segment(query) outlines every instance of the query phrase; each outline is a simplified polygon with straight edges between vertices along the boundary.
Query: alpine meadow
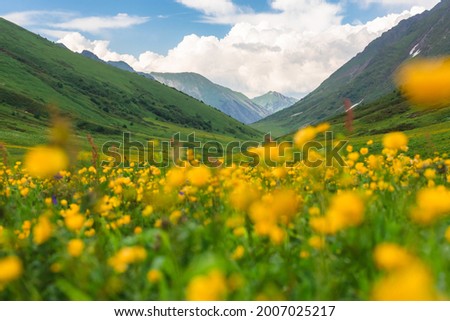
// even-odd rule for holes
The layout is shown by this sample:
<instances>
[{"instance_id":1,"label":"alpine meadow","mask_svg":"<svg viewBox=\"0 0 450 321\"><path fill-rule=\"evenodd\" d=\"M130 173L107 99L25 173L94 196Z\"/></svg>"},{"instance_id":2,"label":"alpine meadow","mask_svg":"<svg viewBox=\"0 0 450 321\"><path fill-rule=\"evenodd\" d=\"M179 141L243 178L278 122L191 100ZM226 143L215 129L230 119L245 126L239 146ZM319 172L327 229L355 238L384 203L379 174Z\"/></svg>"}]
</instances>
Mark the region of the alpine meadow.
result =
<instances>
[{"instance_id":1,"label":"alpine meadow","mask_svg":"<svg viewBox=\"0 0 450 321\"><path fill-rule=\"evenodd\" d=\"M237 1L219 1L234 7L228 12L190 6L188 1L164 1L182 10L201 11L156 18L157 12L145 13L151 18L123 30L111 27L98 16L85 19L107 27L78 26L69 6L56 17L38 18L49 21L43 28L23 22L38 11L32 5L26 16L0 11L0 56L0 301L373 301L448 301L450 297L450 0L441 0L436 6L402 19L365 43L362 51L351 52L351 59L328 70L320 86L303 94L283 87L287 71L274 70L254 80L252 61L232 68L234 59L264 55L263 64L276 66L279 61L266 58L284 54L287 41L281 36L271 48L262 43L284 27L270 29L270 17L283 14L281 0L265 1L267 7L238 6ZM147 38L141 40L137 28L160 21L191 28L183 19L195 20L192 34L165 54L122 55L118 62L100 40L83 40L76 45L49 36L48 29L61 38L72 29L81 37L108 38L140 44L150 39L149 32L169 38L171 30L146 28ZM194 65L200 51L222 48L225 56L233 34L229 26L254 24L265 29L260 34L252 28L251 41L230 45L237 56L215 57L209 68L180 70L184 60ZM343 8L345 1L302 1ZM119 13L113 21L140 17ZM289 51L287 60L308 60ZM322 56L335 53L324 45L319 51ZM304 63L312 70L321 64L314 60ZM216 77L199 73L220 70ZM253 22L262 17L269 19L267 24ZM379 0L369 8L382 8ZM308 37L307 30L295 37ZM237 84L247 76L248 84ZM145 56L154 60L144 64Z\"/></svg>"}]
</instances>

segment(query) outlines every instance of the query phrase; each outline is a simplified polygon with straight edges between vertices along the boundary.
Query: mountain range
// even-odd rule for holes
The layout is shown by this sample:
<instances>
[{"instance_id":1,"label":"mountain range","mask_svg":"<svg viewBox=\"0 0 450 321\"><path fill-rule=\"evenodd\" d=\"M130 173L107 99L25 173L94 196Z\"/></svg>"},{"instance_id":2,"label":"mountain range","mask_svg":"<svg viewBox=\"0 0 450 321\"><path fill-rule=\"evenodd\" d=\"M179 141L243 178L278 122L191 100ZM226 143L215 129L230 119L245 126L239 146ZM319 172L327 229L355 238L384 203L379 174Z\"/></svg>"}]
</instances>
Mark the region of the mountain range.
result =
<instances>
[{"instance_id":1,"label":"mountain range","mask_svg":"<svg viewBox=\"0 0 450 321\"><path fill-rule=\"evenodd\" d=\"M297 100L272 91L258 97L251 99L241 93L215 83L200 74L190 72L174 73L160 73L154 72L148 73L140 72L138 73L147 78L156 80L170 87L172 87L218 109L228 115L244 123L249 124L257 121L275 112L290 106L294 104ZM123 61L104 61L108 64L120 69L131 72L136 72L133 68ZM81 54L91 59L98 61L103 61L92 52L84 50Z\"/></svg>"},{"instance_id":2,"label":"mountain range","mask_svg":"<svg viewBox=\"0 0 450 321\"><path fill-rule=\"evenodd\" d=\"M258 132L216 109L204 104L189 96L136 73L127 72L101 62L86 58L24 29L12 23L0 18L0 124L1 140L9 145L30 146L45 142L45 133L51 118L50 105L56 106L64 116L70 119L79 140L84 142L86 133L90 133L100 141L119 139L124 131L129 131L144 140L152 138L169 138L176 132L187 135L194 131L199 139L206 140L213 139L225 141L260 137Z\"/></svg>"},{"instance_id":3,"label":"mountain range","mask_svg":"<svg viewBox=\"0 0 450 321\"><path fill-rule=\"evenodd\" d=\"M450 53L450 0L444 0L431 10L402 21L396 26L371 43L361 52L334 73L315 90L294 105L270 116L251 126L265 132L270 131L276 136L286 134L306 125L320 122L332 116L344 112L343 99L348 98L356 104L361 103L370 103L394 90L393 76L397 68L404 62L415 57L436 56Z\"/></svg>"},{"instance_id":4,"label":"mountain range","mask_svg":"<svg viewBox=\"0 0 450 321\"><path fill-rule=\"evenodd\" d=\"M272 114L291 106L295 104L298 100L298 99L290 97L285 96L280 93L273 91L271 91L263 95L253 98L252 101L256 104L262 107L270 113L268 114Z\"/></svg>"}]
</instances>

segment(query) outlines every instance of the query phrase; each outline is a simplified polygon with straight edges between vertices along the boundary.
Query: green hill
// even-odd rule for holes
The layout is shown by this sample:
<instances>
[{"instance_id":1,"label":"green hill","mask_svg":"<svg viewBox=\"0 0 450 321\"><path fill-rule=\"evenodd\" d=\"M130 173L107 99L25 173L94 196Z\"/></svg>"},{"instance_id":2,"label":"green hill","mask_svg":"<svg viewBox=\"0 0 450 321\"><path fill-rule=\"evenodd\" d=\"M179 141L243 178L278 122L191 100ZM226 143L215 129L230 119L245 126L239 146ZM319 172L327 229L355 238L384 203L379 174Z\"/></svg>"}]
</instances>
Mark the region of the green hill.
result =
<instances>
[{"instance_id":1,"label":"green hill","mask_svg":"<svg viewBox=\"0 0 450 321\"><path fill-rule=\"evenodd\" d=\"M305 125L319 122L343 111L343 98L350 98L354 103L362 101L369 103L391 92L395 88L391 78L396 69L406 60L416 56L430 56L446 54L450 54L450 0L444 0L431 10L403 21L367 46L364 51L352 59L333 74L314 91L296 104L264 119L253 125L253 127L263 131L271 131L276 136L285 134Z\"/></svg>"},{"instance_id":2,"label":"green hill","mask_svg":"<svg viewBox=\"0 0 450 321\"><path fill-rule=\"evenodd\" d=\"M346 127L346 114L338 114L327 120L330 124L335 137L348 140L358 148L365 146L367 141L374 139L375 143L371 148L380 153L382 149L381 141L384 134L394 131L404 131L410 138L410 154L420 153L423 156L432 156L437 150L441 153L450 153L450 104L447 108L424 110L413 107L397 90L380 98L371 103L361 105L354 109L353 131L349 132ZM293 133L280 137L279 140L292 140L295 131Z\"/></svg>"},{"instance_id":3,"label":"green hill","mask_svg":"<svg viewBox=\"0 0 450 321\"><path fill-rule=\"evenodd\" d=\"M127 72L72 52L37 35L27 31L3 19L0 19L0 125L1 141L5 142L9 148L30 146L45 142L46 138L45 132L49 122L48 104L54 105L66 116L71 119L75 131L83 144L85 135L89 132L98 142L119 138L123 131L129 131L142 139L155 138L168 138L178 132L188 134L194 131L200 139L217 139L223 141L256 138L259 133L219 111L173 89L134 73Z\"/></svg>"}]
</instances>

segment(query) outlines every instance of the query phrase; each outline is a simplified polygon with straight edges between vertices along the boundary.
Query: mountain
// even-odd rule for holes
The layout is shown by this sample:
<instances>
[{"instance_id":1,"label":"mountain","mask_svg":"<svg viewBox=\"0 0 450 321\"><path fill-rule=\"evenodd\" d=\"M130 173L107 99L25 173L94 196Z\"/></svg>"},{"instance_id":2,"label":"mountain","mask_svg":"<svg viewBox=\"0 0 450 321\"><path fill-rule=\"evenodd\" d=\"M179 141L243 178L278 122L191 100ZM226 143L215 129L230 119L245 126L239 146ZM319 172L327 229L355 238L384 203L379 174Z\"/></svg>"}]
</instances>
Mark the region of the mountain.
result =
<instances>
[{"instance_id":1,"label":"mountain","mask_svg":"<svg viewBox=\"0 0 450 321\"><path fill-rule=\"evenodd\" d=\"M119 69L130 72L135 72L135 71L131 66L126 63L122 61L105 61L101 59L96 55L90 51L86 50L83 50L80 54L95 61L99 62L106 63Z\"/></svg>"},{"instance_id":2,"label":"mountain","mask_svg":"<svg viewBox=\"0 0 450 321\"><path fill-rule=\"evenodd\" d=\"M56 106L64 116L70 118L74 130L79 138L79 142L84 142L87 133L91 133L97 141L120 140L124 131L132 132L135 138L146 140L152 138L169 138L177 132L186 135L194 131L201 140L217 139L223 141L238 139L250 139L259 137L259 133L219 111L169 87L135 73L130 73L72 52L39 36L0 18L0 140L11 146L32 146L46 141L45 135L51 118L49 105Z\"/></svg>"},{"instance_id":3,"label":"mountain","mask_svg":"<svg viewBox=\"0 0 450 321\"><path fill-rule=\"evenodd\" d=\"M291 106L296 103L298 99L287 97L277 92L271 91L259 97L252 98L252 101L256 104L262 107L266 110L271 114L272 114L286 108Z\"/></svg>"},{"instance_id":4,"label":"mountain","mask_svg":"<svg viewBox=\"0 0 450 321\"><path fill-rule=\"evenodd\" d=\"M357 103L362 102L368 103L393 91L395 87L392 80L394 72L403 62L416 56L430 56L446 54L450 53L450 0L444 0L431 10L402 21L396 26L368 45L364 50L334 73L315 90L290 108L285 109L262 120L252 126L263 131L270 131L276 136L288 133L308 124L322 121L338 113L343 111L343 98L348 98Z\"/></svg>"},{"instance_id":5,"label":"mountain","mask_svg":"<svg viewBox=\"0 0 450 321\"><path fill-rule=\"evenodd\" d=\"M131 72L135 72L135 71L131 66L126 63L122 61L108 61L107 64L108 64L115 67L125 71Z\"/></svg>"},{"instance_id":6,"label":"mountain","mask_svg":"<svg viewBox=\"0 0 450 321\"><path fill-rule=\"evenodd\" d=\"M173 87L207 104L217 108L226 114L238 120L248 124L259 120L268 115L270 113L255 103L243 94L222 86L216 84L201 75L194 73L154 73L149 74L158 81L168 86Z\"/></svg>"},{"instance_id":7,"label":"mountain","mask_svg":"<svg viewBox=\"0 0 450 321\"><path fill-rule=\"evenodd\" d=\"M82 55L88 58L98 62L103 62L101 63L105 62L96 55L90 51L86 50L84 50L81 52L81 56ZM58 45L62 45L60 44L58 43Z\"/></svg>"}]
</instances>

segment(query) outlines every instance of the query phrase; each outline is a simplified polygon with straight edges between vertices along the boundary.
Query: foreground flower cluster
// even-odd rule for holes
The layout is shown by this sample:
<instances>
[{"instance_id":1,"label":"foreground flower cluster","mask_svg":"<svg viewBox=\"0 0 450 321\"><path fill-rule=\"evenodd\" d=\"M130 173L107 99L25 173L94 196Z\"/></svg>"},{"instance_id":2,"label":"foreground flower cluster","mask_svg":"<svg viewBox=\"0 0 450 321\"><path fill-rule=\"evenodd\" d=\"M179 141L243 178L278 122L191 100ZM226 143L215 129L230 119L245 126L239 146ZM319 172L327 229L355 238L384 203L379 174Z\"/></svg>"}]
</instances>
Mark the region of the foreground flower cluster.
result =
<instances>
[{"instance_id":1,"label":"foreground flower cluster","mask_svg":"<svg viewBox=\"0 0 450 321\"><path fill-rule=\"evenodd\" d=\"M309 167L301 162L292 167L236 167L211 169L186 161L185 166L162 169L134 164L127 168L68 165L68 160L60 147L38 147L27 156L24 164L19 162L12 166L0 165L0 299L143 300L345 300L349 299L404 300L446 300L450 294L450 170L450 161L445 154L424 160L420 155L408 155L408 138L402 133L390 133L383 138L384 151L380 154L372 154L373 141L358 150L347 144L344 156L347 166ZM296 144L303 144L328 126L307 127L296 135Z\"/></svg>"}]
</instances>

